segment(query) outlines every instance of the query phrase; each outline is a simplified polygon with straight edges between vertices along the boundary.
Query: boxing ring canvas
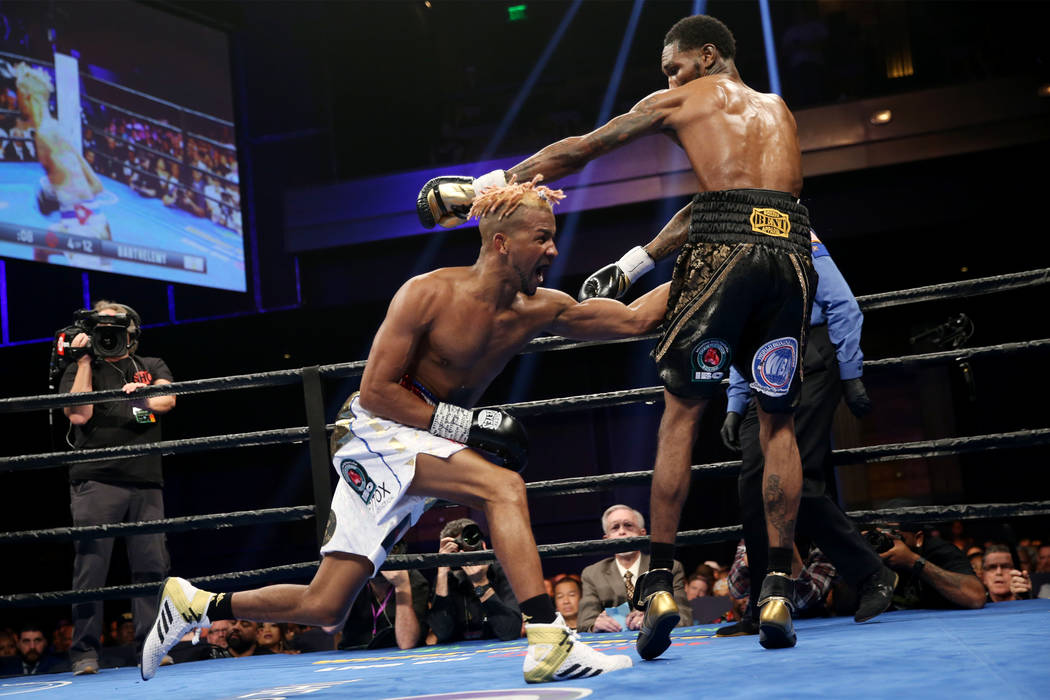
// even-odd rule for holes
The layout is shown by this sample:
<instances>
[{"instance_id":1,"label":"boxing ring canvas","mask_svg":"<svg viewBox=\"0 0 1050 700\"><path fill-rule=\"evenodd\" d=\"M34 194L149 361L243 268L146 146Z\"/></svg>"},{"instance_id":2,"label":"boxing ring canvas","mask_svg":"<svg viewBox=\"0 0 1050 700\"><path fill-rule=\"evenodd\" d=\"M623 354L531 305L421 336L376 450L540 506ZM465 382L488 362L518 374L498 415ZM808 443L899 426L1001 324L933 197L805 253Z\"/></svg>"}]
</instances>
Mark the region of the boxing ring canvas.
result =
<instances>
[{"instance_id":1,"label":"boxing ring canvas","mask_svg":"<svg viewBox=\"0 0 1050 700\"><path fill-rule=\"evenodd\" d=\"M0 679L0 697L28 695L41 700L135 698L277 699L303 696L315 699L474 698L529 700L591 698L756 698L989 698L1045 698L1050 687L1050 599L991 604L977 611L903 611L886 613L861 626L845 616L797 621L799 643L794 649L763 650L755 637L715 638L717 626L707 625L676 629L671 648L655 661L641 662L634 650L634 633L586 634L581 637L602 651L630 654L636 664L633 668L582 680L531 686L523 682L521 666L526 641L481 641L406 650L390 649L267 656L194 662L162 667L152 681L142 682L137 668L102 670L98 675L74 677L70 674Z\"/></svg>"}]
</instances>

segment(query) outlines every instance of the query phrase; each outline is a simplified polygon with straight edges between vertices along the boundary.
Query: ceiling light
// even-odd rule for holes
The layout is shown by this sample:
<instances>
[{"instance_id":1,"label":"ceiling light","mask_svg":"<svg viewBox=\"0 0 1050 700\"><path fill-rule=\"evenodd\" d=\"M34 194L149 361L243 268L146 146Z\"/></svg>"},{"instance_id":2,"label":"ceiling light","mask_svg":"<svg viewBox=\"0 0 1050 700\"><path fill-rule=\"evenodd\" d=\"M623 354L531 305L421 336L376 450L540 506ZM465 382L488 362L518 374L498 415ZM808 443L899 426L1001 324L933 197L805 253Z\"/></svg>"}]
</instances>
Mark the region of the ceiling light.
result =
<instances>
[{"instance_id":1,"label":"ceiling light","mask_svg":"<svg viewBox=\"0 0 1050 700\"><path fill-rule=\"evenodd\" d=\"M873 125L883 125L892 121L893 115L891 110L887 109L879 110L872 113L869 118L869 122Z\"/></svg>"}]
</instances>

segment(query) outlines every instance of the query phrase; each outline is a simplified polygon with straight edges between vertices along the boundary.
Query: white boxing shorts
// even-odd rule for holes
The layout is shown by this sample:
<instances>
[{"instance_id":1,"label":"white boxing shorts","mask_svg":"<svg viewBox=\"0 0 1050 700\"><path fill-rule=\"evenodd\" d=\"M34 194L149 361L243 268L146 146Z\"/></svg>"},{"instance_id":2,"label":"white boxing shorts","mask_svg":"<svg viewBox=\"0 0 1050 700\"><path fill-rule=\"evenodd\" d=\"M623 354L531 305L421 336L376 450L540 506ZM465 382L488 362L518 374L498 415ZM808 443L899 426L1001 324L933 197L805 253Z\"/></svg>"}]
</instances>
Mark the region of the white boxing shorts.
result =
<instances>
[{"instance_id":1,"label":"white boxing shorts","mask_svg":"<svg viewBox=\"0 0 1050 700\"><path fill-rule=\"evenodd\" d=\"M360 406L358 393L354 393L341 411L336 426L348 430L344 443L333 455L333 465L339 476L339 482L335 490L321 554L343 552L368 557L378 571L393 546L437 499L405 494L415 474L416 455L422 453L445 459L465 448L464 444L438 437L428 432L375 416Z\"/></svg>"}]
</instances>

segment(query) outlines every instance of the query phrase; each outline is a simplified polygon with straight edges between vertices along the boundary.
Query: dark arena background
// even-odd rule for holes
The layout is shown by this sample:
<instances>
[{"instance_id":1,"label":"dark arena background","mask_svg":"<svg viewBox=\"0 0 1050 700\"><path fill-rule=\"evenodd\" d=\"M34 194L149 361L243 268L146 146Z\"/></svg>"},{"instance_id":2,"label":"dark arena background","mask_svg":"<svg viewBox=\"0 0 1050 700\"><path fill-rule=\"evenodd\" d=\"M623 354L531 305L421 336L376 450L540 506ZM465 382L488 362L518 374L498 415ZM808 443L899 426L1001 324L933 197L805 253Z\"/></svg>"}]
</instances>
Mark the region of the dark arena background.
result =
<instances>
[{"instance_id":1,"label":"dark arena background","mask_svg":"<svg viewBox=\"0 0 1050 700\"><path fill-rule=\"evenodd\" d=\"M70 615L73 557L65 416L48 380L53 337L99 298L128 303L143 317L140 354L163 357L185 392L163 422L164 498L172 573L226 590L269 582L309 582L336 477L328 461L326 427L352 391L391 296L409 278L436 267L473 264L479 245L476 225L426 231L415 218L415 194L430 177L507 168L558 139L588 132L667 84L659 63L664 34L675 21L700 10L724 20L736 36L740 77L753 88L782 95L798 121L805 179L801 201L863 309L864 380L875 409L861 420L840 405L833 425L834 462L828 485L840 506L864 523L887 504L950 540L1018 546L1050 543L1050 221L1045 208L1050 181L1050 12L1042 2L632 1L47 2L0 2L0 361L3 367L0 481L0 630L36 623L48 633ZM583 635L602 649L633 656L635 670L536 690L521 681L523 641L181 663L143 684L135 668L0 679L0 696L29 692L66 697L363 697L575 697L812 695L862 697L1044 697L1049 686L1046 599L991 604L969 612L890 612L862 628L841 615L800 621L797 649L766 653L752 638L716 640L714 623L676 630L672 651L651 664L636 657L633 635ZM649 515L649 474L652 468L663 398L647 339L564 348L549 340L512 360L479 405L514 405L530 436L529 507L546 577L575 572L617 550L602 542L601 512L621 502ZM557 209L559 256L545 283L574 295L587 275L653 237L695 191L696 181L680 150L663 136L650 136L561 181L568 198ZM43 174L19 110L14 75L20 61L59 77L51 106L62 128L77 129L111 199L104 203L113 238L98 257L38 212L34 193ZM693 458L694 477L681 522L677 556L688 573L710 559L728 568L740 537L735 454L719 438L726 398L708 406ZM444 522L482 513L439 503L405 537L409 556L435 553ZM117 537L107 586L133 586L122 538ZM155 183L158 159L182 166L168 204ZM671 278L670 258L630 289L628 300ZM101 593L108 621L132 609L127 592ZM63 110L63 74L78 83L80 112Z\"/></svg>"}]
</instances>

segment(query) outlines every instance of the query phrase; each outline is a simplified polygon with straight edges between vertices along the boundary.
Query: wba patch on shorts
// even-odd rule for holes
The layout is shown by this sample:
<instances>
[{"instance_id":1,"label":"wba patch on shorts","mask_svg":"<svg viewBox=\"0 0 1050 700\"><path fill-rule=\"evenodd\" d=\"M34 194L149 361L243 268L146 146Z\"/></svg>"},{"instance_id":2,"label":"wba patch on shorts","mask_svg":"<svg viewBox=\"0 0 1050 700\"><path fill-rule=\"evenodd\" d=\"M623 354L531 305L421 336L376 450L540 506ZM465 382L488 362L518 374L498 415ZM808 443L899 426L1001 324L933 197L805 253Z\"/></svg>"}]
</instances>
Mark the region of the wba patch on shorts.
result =
<instances>
[{"instance_id":1,"label":"wba patch on shorts","mask_svg":"<svg viewBox=\"0 0 1050 700\"><path fill-rule=\"evenodd\" d=\"M750 384L750 388L765 395L775 397L784 396L789 392L798 361L798 341L791 337L784 337L769 342L758 349L754 356L751 369L754 381Z\"/></svg>"}]
</instances>

